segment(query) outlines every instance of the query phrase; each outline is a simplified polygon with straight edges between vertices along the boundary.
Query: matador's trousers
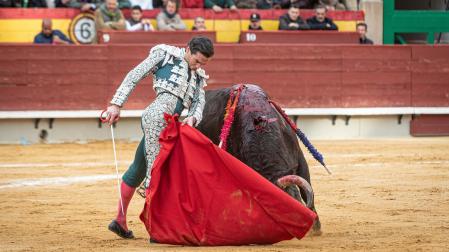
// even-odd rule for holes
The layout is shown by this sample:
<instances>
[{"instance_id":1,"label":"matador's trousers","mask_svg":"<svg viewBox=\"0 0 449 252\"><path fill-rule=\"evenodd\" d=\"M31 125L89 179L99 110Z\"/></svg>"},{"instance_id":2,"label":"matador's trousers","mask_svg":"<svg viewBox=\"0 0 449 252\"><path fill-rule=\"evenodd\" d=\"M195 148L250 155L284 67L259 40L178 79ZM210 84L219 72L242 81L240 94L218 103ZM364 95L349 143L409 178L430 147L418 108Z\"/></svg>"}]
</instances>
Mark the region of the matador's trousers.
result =
<instances>
[{"instance_id":1,"label":"matador's trousers","mask_svg":"<svg viewBox=\"0 0 449 252\"><path fill-rule=\"evenodd\" d=\"M160 150L159 137L162 130L166 127L166 123L164 119L164 113L173 114L181 114L183 109L182 100L170 93L165 92L158 94L154 102L149 105L144 111L142 117L141 124L144 136L136 151L135 157L133 162L123 176L123 181L128 185L135 188L139 186L145 178L145 188L148 188L151 177L151 172L153 164Z\"/></svg>"}]
</instances>

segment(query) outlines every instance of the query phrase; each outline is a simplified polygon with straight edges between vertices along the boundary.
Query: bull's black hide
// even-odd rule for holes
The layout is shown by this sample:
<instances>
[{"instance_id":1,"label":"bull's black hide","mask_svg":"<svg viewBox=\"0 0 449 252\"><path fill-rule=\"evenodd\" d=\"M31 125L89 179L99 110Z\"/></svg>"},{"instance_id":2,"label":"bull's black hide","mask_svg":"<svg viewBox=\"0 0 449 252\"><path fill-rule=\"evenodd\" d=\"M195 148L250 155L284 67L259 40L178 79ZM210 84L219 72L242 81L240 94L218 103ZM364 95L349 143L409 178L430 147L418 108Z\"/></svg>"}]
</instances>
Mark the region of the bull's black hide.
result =
<instances>
[{"instance_id":1,"label":"bull's black hide","mask_svg":"<svg viewBox=\"0 0 449 252\"><path fill-rule=\"evenodd\" d=\"M308 166L300 147L296 135L283 118L271 105L268 101L269 98L261 88L255 85L246 85L241 94L235 114L235 118L228 139L228 144L227 151L234 156L255 170L274 184L278 179L286 175L297 175L305 179L310 183L310 176ZM230 96L231 88L225 88L223 89L206 91L206 102L203 114L203 119L198 127L201 132L212 140L215 144L219 145L219 137L223 123L226 104ZM286 190L288 193L300 201L300 196L297 187L290 186ZM314 226L315 231L320 231L320 223L318 219ZM302 198L306 195L301 191ZM313 203L312 210L316 212Z\"/></svg>"}]
</instances>

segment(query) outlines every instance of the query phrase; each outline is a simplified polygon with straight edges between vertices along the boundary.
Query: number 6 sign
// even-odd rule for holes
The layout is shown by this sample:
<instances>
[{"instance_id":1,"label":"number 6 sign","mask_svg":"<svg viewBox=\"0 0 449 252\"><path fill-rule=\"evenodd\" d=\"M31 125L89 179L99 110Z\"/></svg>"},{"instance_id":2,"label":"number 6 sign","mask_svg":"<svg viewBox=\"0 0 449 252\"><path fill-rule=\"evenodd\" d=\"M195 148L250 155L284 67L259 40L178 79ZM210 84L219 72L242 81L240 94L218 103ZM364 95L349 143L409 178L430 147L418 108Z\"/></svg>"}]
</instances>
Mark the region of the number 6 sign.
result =
<instances>
[{"instance_id":1,"label":"number 6 sign","mask_svg":"<svg viewBox=\"0 0 449 252\"><path fill-rule=\"evenodd\" d=\"M90 44L94 42L96 30L95 27L95 18L93 14L89 13L81 13L75 17L70 24L69 31L70 37L73 42L77 44Z\"/></svg>"}]
</instances>

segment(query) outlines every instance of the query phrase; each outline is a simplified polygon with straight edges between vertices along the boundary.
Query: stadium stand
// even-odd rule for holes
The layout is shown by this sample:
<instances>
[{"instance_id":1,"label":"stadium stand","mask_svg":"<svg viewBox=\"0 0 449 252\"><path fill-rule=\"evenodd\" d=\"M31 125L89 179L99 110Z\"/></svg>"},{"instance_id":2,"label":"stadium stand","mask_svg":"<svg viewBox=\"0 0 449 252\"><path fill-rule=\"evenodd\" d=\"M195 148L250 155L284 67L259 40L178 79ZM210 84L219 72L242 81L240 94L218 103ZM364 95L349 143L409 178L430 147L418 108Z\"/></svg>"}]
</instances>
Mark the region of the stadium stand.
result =
<instances>
[{"instance_id":1,"label":"stadium stand","mask_svg":"<svg viewBox=\"0 0 449 252\"><path fill-rule=\"evenodd\" d=\"M0 42L32 42L33 36L40 31L41 20L44 18L52 18L54 29L58 29L69 35L68 32L71 21L81 12L77 9L34 9L12 8L2 8L0 11ZM201 9L180 9L180 14L187 27L187 30L191 30L195 17L200 16L206 18L206 26L208 30L217 31L216 42L230 42L235 43L239 41L240 36L240 32L248 30L249 20L252 10L240 10L236 12L225 11L221 13L216 13L211 10ZM364 15L362 11L336 11L328 13L338 26L340 31L345 31L354 32L356 22L364 20ZM285 10L259 10L262 20L262 25L266 31L274 31L278 29L278 18L287 11ZM159 13L159 9L155 10L145 10L142 17L151 19L153 27L156 27L155 17ZM306 19L314 15L314 10L301 10L301 17ZM128 18L130 14L130 10L123 10L125 17Z\"/></svg>"},{"instance_id":2,"label":"stadium stand","mask_svg":"<svg viewBox=\"0 0 449 252\"><path fill-rule=\"evenodd\" d=\"M304 31L300 33L278 32L278 17L287 10L258 10L266 33L248 31L249 17L254 10L218 13L203 9L180 9L181 16L190 31L195 17L202 16L206 21L207 32L163 32L145 33L110 32L101 34L100 41L105 44L86 46L39 46L30 44L34 35L40 31L42 18L52 18L54 29L59 29L66 33L71 23L80 13L77 9L8 9L0 9L0 65L0 128L25 127L23 122L33 123L38 130L40 120L48 120L50 129L56 121L65 130L74 130L97 119L100 110L104 108L113 92L128 71L147 55L150 46L162 42L183 46L192 34L203 34L216 40L216 56L206 68L211 77L208 88L212 89L224 87L241 82L259 84L295 118L300 116L302 125L315 129L317 124L323 124L331 119L335 131L342 130L337 121L343 119L345 131L351 131L351 136L362 135L362 127L371 124L365 131L374 131L385 126L390 130L392 117L394 126L407 124L407 135L449 135L449 88L447 84L448 74L445 66L449 65L449 46L370 46L348 45L357 43L356 23L364 20L364 13L360 11L336 11L328 13L342 32L328 32ZM146 79L136 89L122 114L124 124L129 120L137 121L143 109L153 97L154 93L151 89L151 79ZM142 15L156 25L155 18L159 10L148 10ZM301 10L301 16L306 19L314 15L314 10ZM308 121L303 117L320 117L320 120ZM379 123L365 122L379 116ZM313 44L294 45L292 41ZM318 41L325 41L332 44L320 45ZM388 116L389 123L385 123L382 116ZM124 10L125 17L129 17L130 11ZM58 134L60 126L51 133ZM154 36L142 37L149 34Z\"/></svg>"}]
</instances>

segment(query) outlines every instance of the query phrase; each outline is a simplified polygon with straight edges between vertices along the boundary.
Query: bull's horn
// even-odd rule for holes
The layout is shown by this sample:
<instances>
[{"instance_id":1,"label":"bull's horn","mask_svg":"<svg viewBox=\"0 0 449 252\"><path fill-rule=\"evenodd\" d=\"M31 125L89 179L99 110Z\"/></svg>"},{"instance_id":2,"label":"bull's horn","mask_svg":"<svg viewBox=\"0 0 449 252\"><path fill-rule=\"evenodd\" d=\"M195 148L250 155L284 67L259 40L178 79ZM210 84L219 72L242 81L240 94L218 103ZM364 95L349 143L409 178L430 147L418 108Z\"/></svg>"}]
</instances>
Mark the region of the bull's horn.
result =
<instances>
[{"instance_id":1,"label":"bull's horn","mask_svg":"<svg viewBox=\"0 0 449 252\"><path fill-rule=\"evenodd\" d=\"M277 182L280 187L285 188L290 185L296 185L300 188L301 188L305 191L307 199L306 200L306 204L307 208L311 209L313 203L314 197L314 195L313 190L311 186L306 180L299 176L295 175L288 175L278 179Z\"/></svg>"}]
</instances>

